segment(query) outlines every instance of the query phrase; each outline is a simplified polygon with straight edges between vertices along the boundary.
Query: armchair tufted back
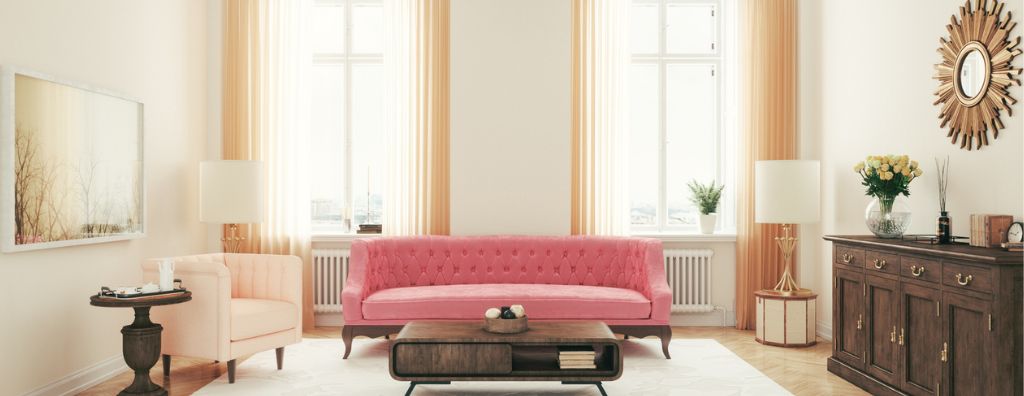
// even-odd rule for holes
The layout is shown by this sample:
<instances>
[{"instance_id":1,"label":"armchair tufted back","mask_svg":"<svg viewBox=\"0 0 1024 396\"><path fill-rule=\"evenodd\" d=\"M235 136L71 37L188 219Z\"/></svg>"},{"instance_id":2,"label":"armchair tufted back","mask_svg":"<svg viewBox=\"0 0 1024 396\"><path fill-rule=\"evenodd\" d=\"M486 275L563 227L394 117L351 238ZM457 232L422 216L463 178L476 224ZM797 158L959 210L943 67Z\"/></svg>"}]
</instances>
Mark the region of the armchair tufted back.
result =
<instances>
[{"instance_id":1,"label":"armchair tufted back","mask_svg":"<svg viewBox=\"0 0 1024 396\"><path fill-rule=\"evenodd\" d=\"M349 281L363 276L363 297L383 289L414 286L499 283L580 285L604 286L637 290L650 298L650 276L664 278L661 242L653 239L609 237L551 237L505 236L470 237L418 236L414 237L388 237L354 241L352 248L352 264Z\"/></svg>"}]
</instances>

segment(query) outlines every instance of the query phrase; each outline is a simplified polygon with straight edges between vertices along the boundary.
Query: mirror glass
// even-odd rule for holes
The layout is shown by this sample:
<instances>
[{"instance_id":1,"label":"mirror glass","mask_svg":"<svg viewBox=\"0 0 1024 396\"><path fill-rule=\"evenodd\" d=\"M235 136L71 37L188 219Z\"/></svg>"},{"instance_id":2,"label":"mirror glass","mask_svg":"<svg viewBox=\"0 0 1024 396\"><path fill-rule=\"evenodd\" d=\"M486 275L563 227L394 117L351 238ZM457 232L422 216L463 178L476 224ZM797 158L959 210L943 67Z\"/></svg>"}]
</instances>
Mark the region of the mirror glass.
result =
<instances>
[{"instance_id":1,"label":"mirror glass","mask_svg":"<svg viewBox=\"0 0 1024 396\"><path fill-rule=\"evenodd\" d=\"M971 51L964 57L959 69L959 88L965 97L969 98L973 98L980 94L986 77L985 63L984 56L980 51L975 49Z\"/></svg>"}]
</instances>

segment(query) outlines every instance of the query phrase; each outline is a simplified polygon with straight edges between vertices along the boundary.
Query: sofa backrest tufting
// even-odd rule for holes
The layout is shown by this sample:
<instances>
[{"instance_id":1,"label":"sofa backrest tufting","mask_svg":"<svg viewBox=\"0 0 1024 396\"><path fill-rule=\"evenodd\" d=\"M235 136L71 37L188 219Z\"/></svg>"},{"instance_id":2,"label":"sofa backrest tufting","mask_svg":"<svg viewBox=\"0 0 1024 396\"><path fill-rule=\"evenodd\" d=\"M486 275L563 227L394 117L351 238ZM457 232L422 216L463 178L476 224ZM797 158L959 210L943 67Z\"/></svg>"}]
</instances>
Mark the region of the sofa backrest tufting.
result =
<instances>
[{"instance_id":1,"label":"sofa backrest tufting","mask_svg":"<svg viewBox=\"0 0 1024 396\"><path fill-rule=\"evenodd\" d=\"M414 237L385 237L355 241L352 246L352 264L350 276L365 276L364 296L382 289L415 286L497 283L587 285L633 289L649 296L649 276L664 278L661 241L641 238L577 236L573 237L494 236L478 237L418 236Z\"/></svg>"}]
</instances>

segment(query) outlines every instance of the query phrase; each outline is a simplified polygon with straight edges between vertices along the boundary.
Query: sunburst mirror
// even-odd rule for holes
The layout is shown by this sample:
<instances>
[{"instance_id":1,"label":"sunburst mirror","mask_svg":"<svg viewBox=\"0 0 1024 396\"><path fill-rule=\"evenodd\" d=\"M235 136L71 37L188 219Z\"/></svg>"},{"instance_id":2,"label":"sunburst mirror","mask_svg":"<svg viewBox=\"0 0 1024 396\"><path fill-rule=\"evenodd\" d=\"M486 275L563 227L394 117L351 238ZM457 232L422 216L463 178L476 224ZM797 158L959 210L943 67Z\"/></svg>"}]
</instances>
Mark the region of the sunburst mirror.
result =
<instances>
[{"instance_id":1,"label":"sunburst mirror","mask_svg":"<svg viewBox=\"0 0 1024 396\"><path fill-rule=\"evenodd\" d=\"M934 65L937 71L935 77L940 83L935 104L942 104L940 113L941 127L949 127L947 136L953 144L959 143L961 148L969 150L988 145L988 131L992 131L993 139L998 138L999 130L1005 128L1000 119L1000 112L1004 111L1011 116L1011 106L1016 102L1007 91L1010 86L1022 84L1017 77L1022 71L1012 67L1011 62L1014 56L1021 54L1021 50L1015 48L1020 42L1020 36L1010 40L1009 35L1017 23L1011 21L1011 13L1007 11L1004 19L1002 13L1004 4L993 0L990 5L984 0L977 0L973 8L970 0L960 7L959 18L954 14L946 28L950 36L941 38L938 51L942 57L942 63Z\"/></svg>"}]
</instances>

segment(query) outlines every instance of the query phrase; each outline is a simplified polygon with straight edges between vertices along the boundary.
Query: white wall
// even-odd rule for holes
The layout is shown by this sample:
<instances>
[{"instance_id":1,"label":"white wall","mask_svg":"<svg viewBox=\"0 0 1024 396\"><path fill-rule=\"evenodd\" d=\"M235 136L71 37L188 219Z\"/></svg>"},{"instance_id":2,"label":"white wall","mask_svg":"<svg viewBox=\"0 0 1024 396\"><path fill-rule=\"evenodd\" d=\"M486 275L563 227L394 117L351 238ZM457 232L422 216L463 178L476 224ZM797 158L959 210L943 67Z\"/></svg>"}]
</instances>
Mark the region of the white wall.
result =
<instances>
[{"instance_id":1,"label":"white wall","mask_svg":"<svg viewBox=\"0 0 1024 396\"><path fill-rule=\"evenodd\" d=\"M819 235L805 235L804 253L815 258L816 288L820 293L818 319L825 324L831 324L831 245L820 240L822 234L868 234L862 218L869 200L851 166L868 154L904 153L920 161L925 172L922 178L912 183L909 201L914 217L909 233L933 233L938 212L937 191L933 158L950 156L950 178L947 207L953 218L953 230L956 235L969 235L969 214L974 213L1012 214L1019 220L1024 214L1024 133L1021 101L1013 107L1014 117L1002 116L1006 127L990 145L979 151L967 152L949 143L937 119L940 109L932 104L937 81L933 79L933 64L939 63L938 40L946 35L945 25L963 2L956 0L928 0L898 1L880 0L832 1L804 1L800 3L800 133L802 146L810 148L804 155L814 156L814 147L819 145L823 179L822 216ZM1020 1L1006 3L1004 13L1010 10L1019 24L1023 10ZM1024 99L1024 92L1016 86L1009 92L1019 100ZM1014 60L1016 68L1021 68L1021 56ZM1018 27L1012 34L1016 36L1023 34Z\"/></svg>"},{"instance_id":2,"label":"white wall","mask_svg":"<svg viewBox=\"0 0 1024 396\"><path fill-rule=\"evenodd\" d=\"M570 2L566 0L529 0L521 1L481 0L453 0L451 6L451 228L453 235L505 234L528 234L557 235L569 233L570 206L570 95Z\"/></svg>"},{"instance_id":3,"label":"white wall","mask_svg":"<svg viewBox=\"0 0 1024 396\"><path fill-rule=\"evenodd\" d=\"M4 1L0 1L0 64L14 65L138 98L145 103L145 139L148 237L139 240L12 254L0 254L0 300L4 301L0 315L0 395L24 394L100 362L119 363L121 358L121 326L128 324L133 316L129 310L89 307L87 298L104 285L112 286L138 283L141 278L140 261L148 257L197 253L205 250L206 229L197 220L197 164L205 156L206 134L206 2L170 0L107 0L93 3L71 0Z\"/></svg>"}]
</instances>

